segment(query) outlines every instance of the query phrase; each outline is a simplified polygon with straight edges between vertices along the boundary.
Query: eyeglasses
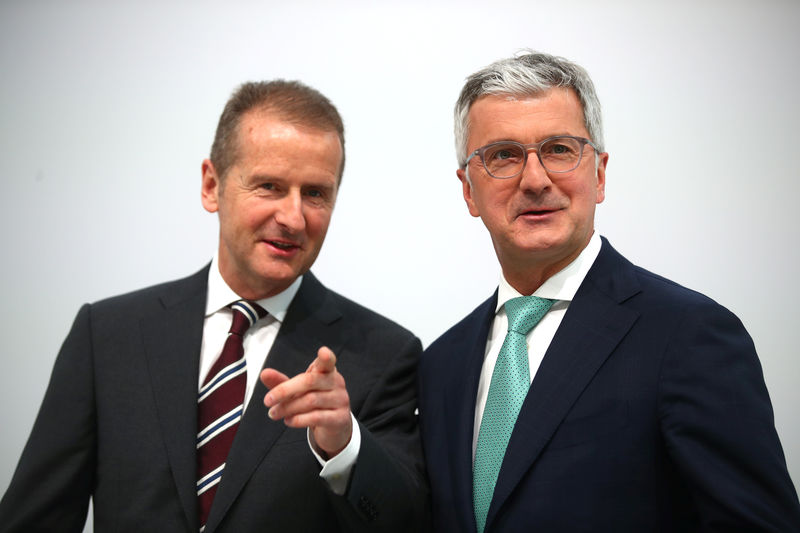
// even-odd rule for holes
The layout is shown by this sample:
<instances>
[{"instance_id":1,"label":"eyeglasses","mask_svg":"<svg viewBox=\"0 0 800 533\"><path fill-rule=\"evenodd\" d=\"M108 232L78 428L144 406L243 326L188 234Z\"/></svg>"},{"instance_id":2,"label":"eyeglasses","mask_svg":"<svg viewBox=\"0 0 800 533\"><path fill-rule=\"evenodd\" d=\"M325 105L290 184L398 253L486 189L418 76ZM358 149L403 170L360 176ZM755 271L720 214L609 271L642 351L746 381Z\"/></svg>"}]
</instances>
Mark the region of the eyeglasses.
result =
<instances>
[{"instance_id":1,"label":"eyeglasses","mask_svg":"<svg viewBox=\"0 0 800 533\"><path fill-rule=\"evenodd\" d=\"M571 136L553 136L538 143L524 144L512 141L503 141L492 143L477 149L466 159L465 167L473 157L478 156L487 172L492 177L498 179L514 178L522 173L528 160L528 154L529 150L535 150L541 164L547 172L562 173L572 171L580 165L585 144L589 145L597 152L597 148L593 142L586 138Z\"/></svg>"}]
</instances>

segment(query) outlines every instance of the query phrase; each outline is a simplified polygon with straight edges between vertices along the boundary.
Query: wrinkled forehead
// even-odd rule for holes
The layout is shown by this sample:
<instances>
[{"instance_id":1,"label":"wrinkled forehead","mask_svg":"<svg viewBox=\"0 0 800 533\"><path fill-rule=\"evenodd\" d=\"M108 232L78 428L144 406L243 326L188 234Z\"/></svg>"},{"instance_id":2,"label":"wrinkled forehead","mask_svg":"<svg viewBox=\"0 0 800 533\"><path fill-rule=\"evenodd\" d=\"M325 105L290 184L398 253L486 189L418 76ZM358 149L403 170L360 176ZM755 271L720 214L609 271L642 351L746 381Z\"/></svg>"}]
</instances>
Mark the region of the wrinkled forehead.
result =
<instances>
[{"instance_id":1,"label":"wrinkled forehead","mask_svg":"<svg viewBox=\"0 0 800 533\"><path fill-rule=\"evenodd\" d=\"M344 152L343 139L335 129L312 123L307 120L301 120L273 108L266 107L249 110L242 115L236 129L236 155L238 160L248 145L261 146L268 146L275 142L292 139L299 135L305 137L311 137L335 143L338 147L339 160L338 167L338 180L341 181L344 161Z\"/></svg>"},{"instance_id":2,"label":"wrinkled forehead","mask_svg":"<svg viewBox=\"0 0 800 533\"><path fill-rule=\"evenodd\" d=\"M586 128L582 109L576 93L570 89L556 88L533 95L513 95L503 94L482 96L472 104L469 114L469 136L468 143L472 148L476 143L483 144L500 140L515 140L525 143L534 142L551 135L572 135L587 136Z\"/></svg>"},{"instance_id":3,"label":"wrinkled forehead","mask_svg":"<svg viewBox=\"0 0 800 533\"><path fill-rule=\"evenodd\" d=\"M552 87L546 89L521 93L493 92L483 94L475 99L470 105L467 112L471 119L472 111L476 106L480 107L487 102L501 103L503 102L533 105L541 102L550 103L565 101L577 105L583 120L583 110L578 93L571 87Z\"/></svg>"}]
</instances>

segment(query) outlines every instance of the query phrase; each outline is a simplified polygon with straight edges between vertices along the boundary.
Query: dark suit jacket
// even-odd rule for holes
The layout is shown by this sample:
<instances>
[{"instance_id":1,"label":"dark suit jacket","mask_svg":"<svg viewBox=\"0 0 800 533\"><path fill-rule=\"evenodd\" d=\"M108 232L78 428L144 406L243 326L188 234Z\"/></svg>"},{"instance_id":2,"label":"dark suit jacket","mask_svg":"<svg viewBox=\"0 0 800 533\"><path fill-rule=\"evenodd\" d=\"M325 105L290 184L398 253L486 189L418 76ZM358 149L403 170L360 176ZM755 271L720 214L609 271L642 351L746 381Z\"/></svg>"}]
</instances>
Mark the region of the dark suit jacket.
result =
<instances>
[{"instance_id":1,"label":"dark suit jacket","mask_svg":"<svg viewBox=\"0 0 800 533\"><path fill-rule=\"evenodd\" d=\"M630 264L604 240L600 254L571 303L531 385L511 436L488 515L486 532L577 532L800 531L800 509L773 424L773 413L753 343L738 319L712 300ZM478 382L490 325L494 317L497 293L431 345L422 356L419 374L420 424L432 493L435 531L475 532L472 497L472 456L473 422Z\"/></svg>"},{"instance_id":2,"label":"dark suit jacket","mask_svg":"<svg viewBox=\"0 0 800 533\"><path fill-rule=\"evenodd\" d=\"M57 359L41 410L7 493L0 504L0 531L81 531L90 495L93 499L95 531L197 532L196 463L196 419L199 359L205 307L208 267L191 277L82 307ZM235 438L204 532L410 531L424 526L427 512L427 493L416 421L415 374L421 342L402 327L324 288L311 273L307 273L282 325L269 356L269 365L291 376L304 371L321 345L327 345L337 354L339 371L345 378L353 412L361 425L362 447L345 496L336 496L319 476L320 467L308 447L305 430L286 428L283 423L270 421L262 402L266 389L258 382Z\"/></svg>"}]
</instances>

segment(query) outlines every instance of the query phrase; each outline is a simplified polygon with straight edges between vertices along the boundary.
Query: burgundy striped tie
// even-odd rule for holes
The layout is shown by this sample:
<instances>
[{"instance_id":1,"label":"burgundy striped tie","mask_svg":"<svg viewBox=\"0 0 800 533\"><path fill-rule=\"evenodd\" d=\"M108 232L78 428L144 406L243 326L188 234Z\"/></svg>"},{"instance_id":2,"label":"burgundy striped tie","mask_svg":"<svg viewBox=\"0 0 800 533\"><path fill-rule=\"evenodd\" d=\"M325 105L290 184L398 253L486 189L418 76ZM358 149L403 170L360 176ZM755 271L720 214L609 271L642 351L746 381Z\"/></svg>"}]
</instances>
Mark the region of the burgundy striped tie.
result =
<instances>
[{"instance_id":1,"label":"burgundy striped tie","mask_svg":"<svg viewBox=\"0 0 800 533\"><path fill-rule=\"evenodd\" d=\"M227 456L243 413L243 406L246 387L246 364L242 342L245 332L261 317L266 316L266 311L254 302L242 300L231 304L233 315L232 324L220 356L210 369L198 395L198 429L197 444L198 472L197 491L199 503L200 531L203 531L218 484L221 480Z\"/></svg>"}]
</instances>

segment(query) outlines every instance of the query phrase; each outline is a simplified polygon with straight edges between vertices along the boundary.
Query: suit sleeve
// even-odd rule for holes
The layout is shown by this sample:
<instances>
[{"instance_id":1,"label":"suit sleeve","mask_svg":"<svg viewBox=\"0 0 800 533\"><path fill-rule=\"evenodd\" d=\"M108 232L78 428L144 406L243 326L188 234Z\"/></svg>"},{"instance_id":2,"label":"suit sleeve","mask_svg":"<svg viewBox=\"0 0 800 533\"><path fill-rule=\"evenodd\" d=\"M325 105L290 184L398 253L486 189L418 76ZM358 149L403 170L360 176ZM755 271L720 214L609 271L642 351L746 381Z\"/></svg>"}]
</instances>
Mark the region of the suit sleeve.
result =
<instances>
[{"instance_id":1,"label":"suit sleeve","mask_svg":"<svg viewBox=\"0 0 800 533\"><path fill-rule=\"evenodd\" d=\"M740 321L729 311L714 304L708 303L688 309L665 354L659 382L660 421L668 452L687 483L698 511L703 531L800 531L800 507L794 487L788 474L782 449L774 425L773 412L754 345Z\"/></svg>"},{"instance_id":2,"label":"suit sleeve","mask_svg":"<svg viewBox=\"0 0 800 533\"><path fill-rule=\"evenodd\" d=\"M343 531L354 532L424 532L429 530L429 510L427 482L425 478L416 412L416 367L421 351L421 344L418 338L409 338L374 384L363 405L355 414L360 423L361 447L345 496L337 496L330 492Z\"/></svg>"},{"instance_id":3,"label":"suit sleeve","mask_svg":"<svg viewBox=\"0 0 800 533\"><path fill-rule=\"evenodd\" d=\"M79 312L57 358L45 396L30 436L8 489L0 503L0 529L7 532L57 531L68 532L80 532L83 528L94 480L96 446L95 441L95 416L91 340L90 307L86 304Z\"/></svg>"}]
</instances>

